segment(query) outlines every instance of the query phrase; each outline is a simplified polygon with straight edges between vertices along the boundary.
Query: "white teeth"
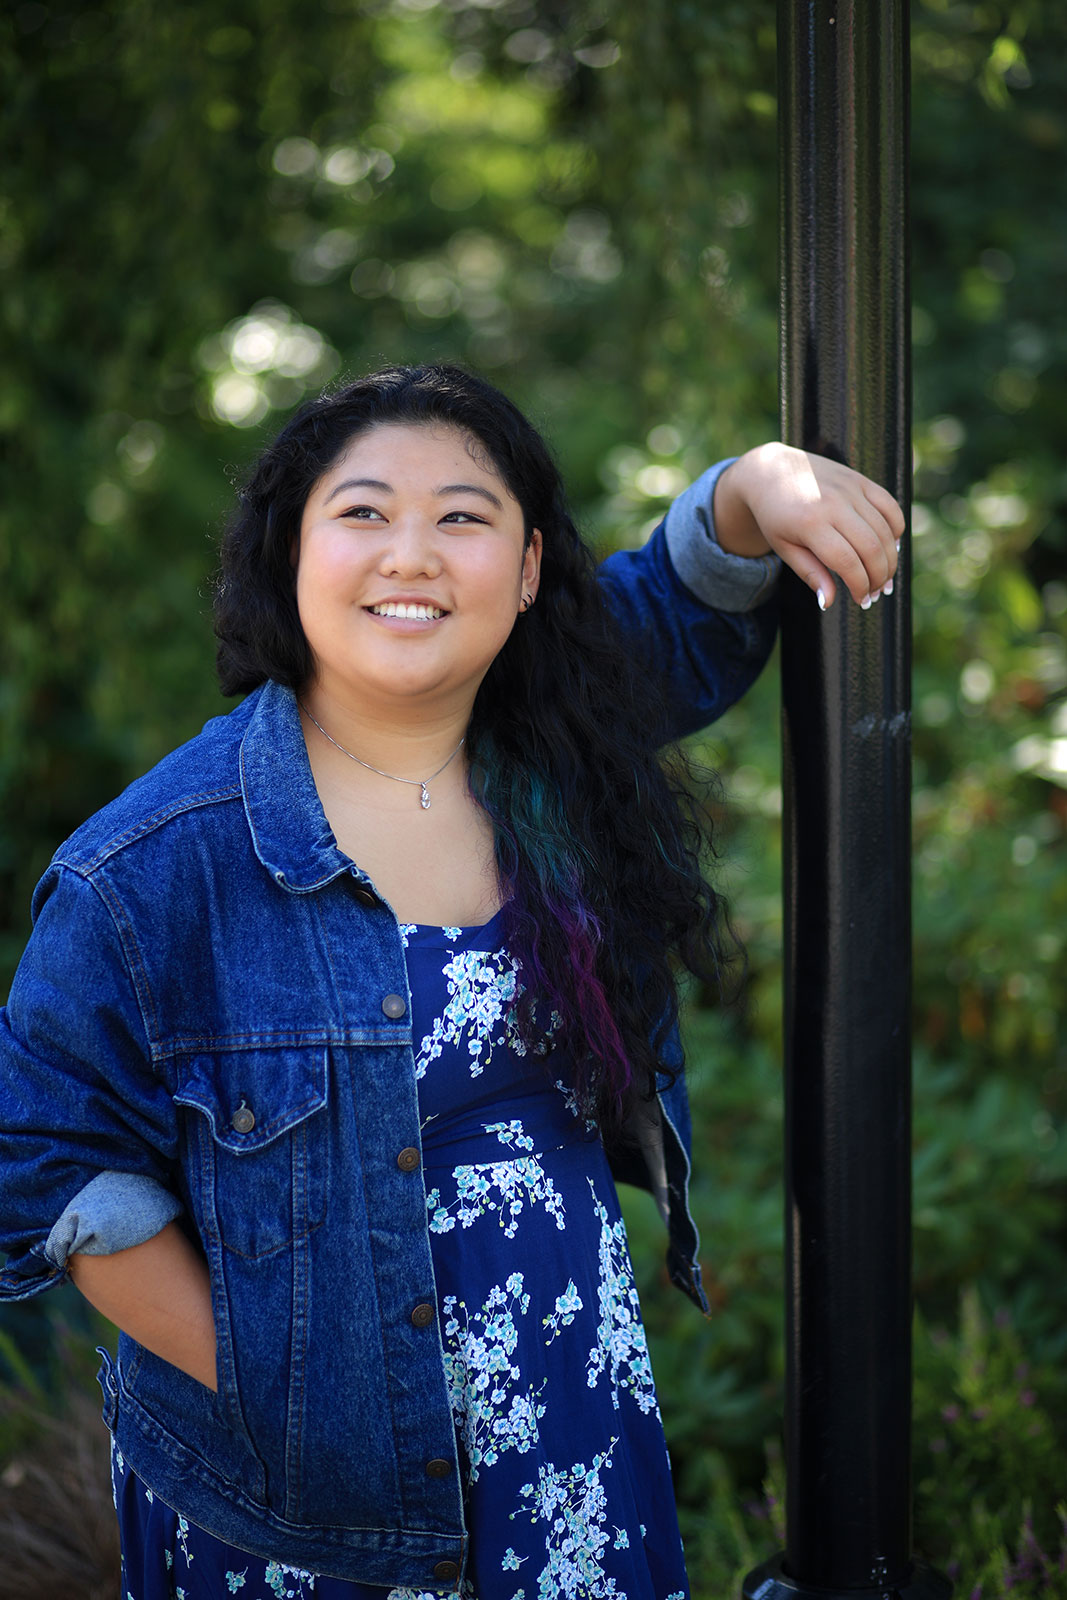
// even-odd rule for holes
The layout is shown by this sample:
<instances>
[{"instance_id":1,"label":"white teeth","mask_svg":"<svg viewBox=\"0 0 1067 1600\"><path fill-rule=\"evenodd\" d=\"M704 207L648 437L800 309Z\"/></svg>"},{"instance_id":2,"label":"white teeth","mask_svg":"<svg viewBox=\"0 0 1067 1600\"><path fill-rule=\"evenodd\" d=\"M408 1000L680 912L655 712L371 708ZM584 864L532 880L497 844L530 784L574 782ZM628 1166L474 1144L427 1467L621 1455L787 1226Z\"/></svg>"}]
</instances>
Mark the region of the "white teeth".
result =
<instances>
[{"instance_id":1,"label":"white teeth","mask_svg":"<svg viewBox=\"0 0 1067 1600\"><path fill-rule=\"evenodd\" d=\"M423 604L388 602L369 607L372 613L380 616L395 617L406 620L439 620L443 614L440 608L427 606Z\"/></svg>"}]
</instances>

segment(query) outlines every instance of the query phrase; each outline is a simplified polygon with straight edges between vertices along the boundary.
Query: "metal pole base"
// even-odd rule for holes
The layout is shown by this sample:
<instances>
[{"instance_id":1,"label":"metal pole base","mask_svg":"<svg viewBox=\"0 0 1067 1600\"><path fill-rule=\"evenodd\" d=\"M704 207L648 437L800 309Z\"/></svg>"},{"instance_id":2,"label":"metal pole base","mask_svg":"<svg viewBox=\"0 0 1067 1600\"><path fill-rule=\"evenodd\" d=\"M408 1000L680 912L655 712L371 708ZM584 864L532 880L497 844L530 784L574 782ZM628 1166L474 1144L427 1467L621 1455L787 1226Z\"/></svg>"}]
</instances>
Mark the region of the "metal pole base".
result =
<instances>
[{"instance_id":1,"label":"metal pole base","mask_svg":"<svg viewBox=\"0 0 1067 1600\"><path fill-rule=\"evenodd\" d=\"M952 1583L941 1574L920 1562L913 1562L906 1584L894 1586L878 1581L878 1571L873 1571L871 1587L837 1590L803 1584L788 1575L784 1568L785 1553L781 1552L749 1573L742 1584L743 1600L948 1600L952 1593Z\"/></svg>"}]
</instances>

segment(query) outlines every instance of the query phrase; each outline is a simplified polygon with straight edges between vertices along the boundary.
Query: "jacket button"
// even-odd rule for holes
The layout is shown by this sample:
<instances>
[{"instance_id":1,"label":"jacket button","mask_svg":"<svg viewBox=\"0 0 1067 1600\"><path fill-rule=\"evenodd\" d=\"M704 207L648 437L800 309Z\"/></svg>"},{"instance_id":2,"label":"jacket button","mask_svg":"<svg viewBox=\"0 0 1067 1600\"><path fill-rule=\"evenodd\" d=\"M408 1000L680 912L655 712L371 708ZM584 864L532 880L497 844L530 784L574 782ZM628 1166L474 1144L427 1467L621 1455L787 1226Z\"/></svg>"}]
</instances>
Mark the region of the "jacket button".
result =
<instances>
[{"instance_id":1,"label":"jacket button","mask_svg":"<svg viewBox=\"0 0 1067 1600\"><path fill-rule=\"evenodd\" d=\"M245 1134L251 1132L255 1125L255 1116L251 1109L243 1101L231 1118L231 1126L238 1134Z\"/></svg>"},{"instance_id":2,"label":"jacket button","mask_svg":"<svg viewBox=\"0 0 1067 1600\"><path fill-rule=\"evenodd\" d=\"M442 1479L450 1475L452 1468L451 1462L442 1458L436 1458L428 1461L425 1469L428 1476L438 1479Z\"/></svg>"},{"instance_id":3,"label":"jacket button","mask_svg":"<svg viewBox=\"0 0 1067 1600\"><path fill-rule=\"evenodd\" d=\"M435 1315L434 1307L428 1303L421 1303L415 1306L411 1314L411 1323L418 1328L423 1328L428 1326L434 1321Z\"/></svg>"},{"instance_id":4,"label":"jacket button","mask_svg":"<svg viewBox=\"0 0 1067 1600\"><path fill-rule=\"evenodd\" d=\"M358 903L367 907L376 907L379 903L377 898L373 891L365 887L361 886L353 891L354 897Z\"/></svg>"},{"instance_id":5,"label":"jacket button","mask_svg":"<svg viewBox=\"0 0 1067 1600\"><path fill-rule=\"evenodd\" d=\"M433 1569L433 1576L441 1584L450 1584L455 1582L459 1575L460 1569L458 1563L450 1560L444 1560L437 1563Z\"/></svg>"},{"instance_id":6,"label":"jacket button","mask_svg":"<svg viewBox=\"0 0 1067 1600\"><path fill-rule=\"evenodd\" d=\"M384 997L381 1008L386 1017L395 1020L404 1016L407 1009L406 1002L402 996L392 992Z\"/></svg>"},{"instance_id":7,"label":"jacket button","mask_svg":"<svg viewBox=\"0 0 1067 1600\"><path fill-rule=\"evenodd\" d=\"M400 1151L397 1157L397 1165L402 1172L413 1172L420 1166L420 1154L418 1149L414 1147L406 1147Z\"/></svg>"}]
</instances>

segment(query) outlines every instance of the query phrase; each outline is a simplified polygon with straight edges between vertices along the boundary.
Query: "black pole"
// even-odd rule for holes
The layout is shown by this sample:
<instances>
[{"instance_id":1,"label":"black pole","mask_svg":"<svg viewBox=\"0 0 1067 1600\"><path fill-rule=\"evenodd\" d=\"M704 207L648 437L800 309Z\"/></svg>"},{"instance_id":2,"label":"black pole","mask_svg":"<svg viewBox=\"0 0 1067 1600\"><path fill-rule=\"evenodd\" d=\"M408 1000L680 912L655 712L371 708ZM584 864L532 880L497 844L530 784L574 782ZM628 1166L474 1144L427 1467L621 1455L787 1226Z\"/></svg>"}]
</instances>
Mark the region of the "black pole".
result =
<instances>
[{"instance_id":1,"label":"black pole","mask_svg":"<svg viewBox=\"0 0 1067 1600\"><path fill-rule=\"evenodd\" d=\"M894 592L862 613L843 591L825 616L801 582L786 574L782 636L784 812L785 817L786 1395L787 1549L745 1579L746 1600L801 1595L943 1596L951 1586L911 1560L910 1001L910 596L906 542ZM910 359L907 244L908 44L906 0L778 0L783 439L848 463L890 489L906 509L910 498Z\"/></svg>"}]
</instances>

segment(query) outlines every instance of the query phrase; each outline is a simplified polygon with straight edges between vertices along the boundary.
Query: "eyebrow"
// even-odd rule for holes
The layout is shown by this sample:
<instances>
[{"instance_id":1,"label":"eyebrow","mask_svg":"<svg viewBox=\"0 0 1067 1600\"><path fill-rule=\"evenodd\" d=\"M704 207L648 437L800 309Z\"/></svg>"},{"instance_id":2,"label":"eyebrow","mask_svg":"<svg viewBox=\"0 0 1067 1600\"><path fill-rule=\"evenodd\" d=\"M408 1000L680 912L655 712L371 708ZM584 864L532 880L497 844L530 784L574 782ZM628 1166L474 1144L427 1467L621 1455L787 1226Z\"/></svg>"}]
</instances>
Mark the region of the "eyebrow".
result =
<instances>
[{"instance_id":1,"label":"eyebrow","mask_svg":"<svg viewBox=\"0 0 1067 1600\"><path fill-rule=\"evenodd\" d=\"M498 509L503 509L502 501L492 492L485 488L477 485L459 483L444 486L434 492L439 496L457 493L470 493L487 500Z\"/></svg>"},{"instance_id":2,"label":"eyebrow","mask_svg":"<svg viewBox=\"0 0 1067 1600\"><path fill-rule=\"evenodd\" d=\"M503 510L502 501L490 490L477 485L458 483L443 486L434 492L439 497L457 493L469 493L485 499L498 509ZM374 489L389 494L395 493L394 487L383 481L366 478L345 480L336 486L325 499L324 506L343 491L363 487Z\"/></svg>"}]
</instances>

